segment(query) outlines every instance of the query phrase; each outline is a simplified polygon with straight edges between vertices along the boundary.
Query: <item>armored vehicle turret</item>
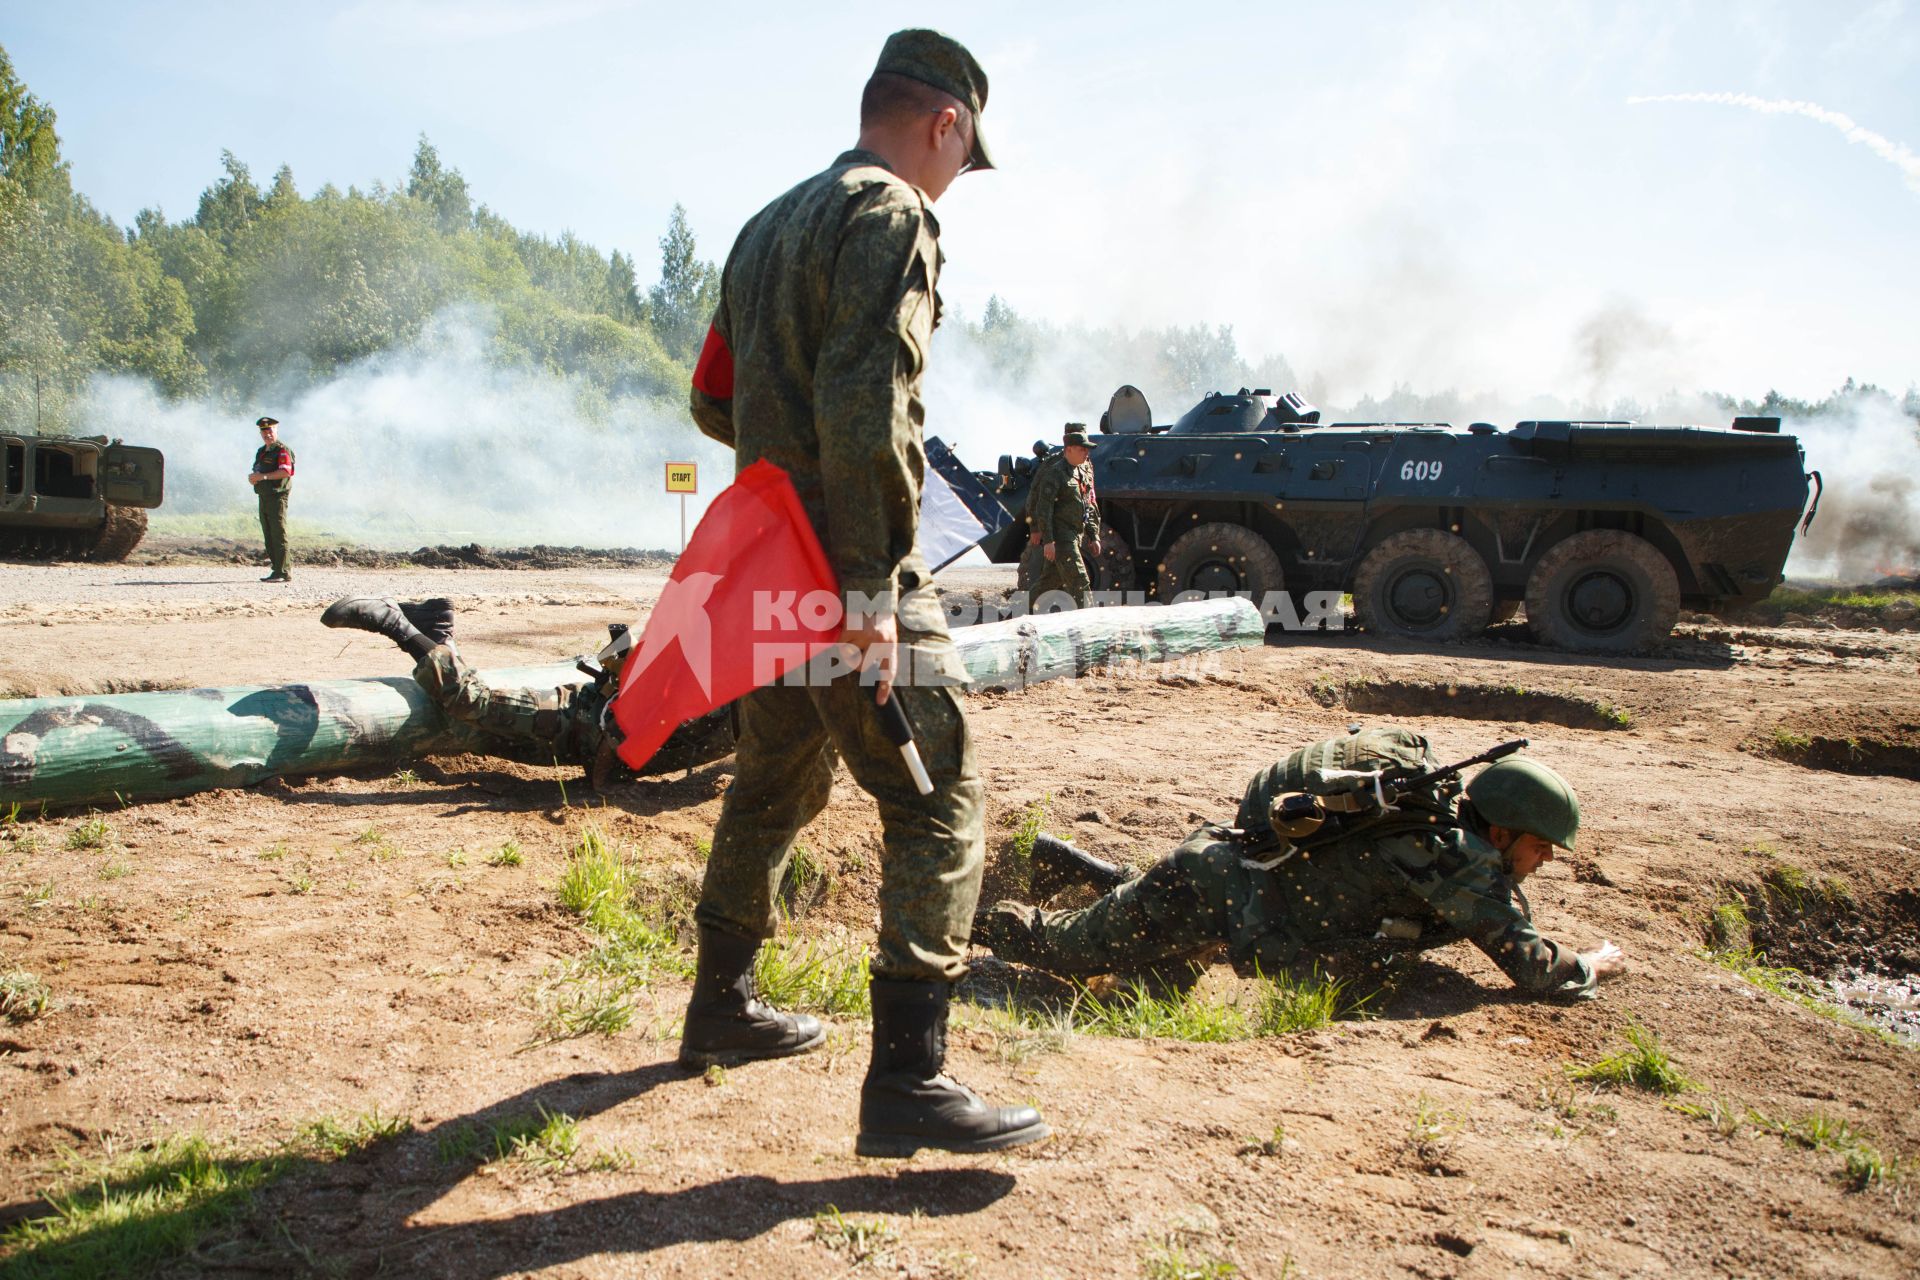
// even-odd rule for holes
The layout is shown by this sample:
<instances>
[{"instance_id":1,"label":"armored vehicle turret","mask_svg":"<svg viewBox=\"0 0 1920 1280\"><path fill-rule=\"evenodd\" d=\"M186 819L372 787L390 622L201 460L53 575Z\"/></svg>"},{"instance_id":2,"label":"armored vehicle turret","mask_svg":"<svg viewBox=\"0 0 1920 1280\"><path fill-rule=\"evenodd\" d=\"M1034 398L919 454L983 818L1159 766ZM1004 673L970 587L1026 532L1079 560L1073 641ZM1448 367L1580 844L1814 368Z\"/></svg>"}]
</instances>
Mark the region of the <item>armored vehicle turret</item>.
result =
<instances>
[{"instance_id":1,"label":"armored vehicle turret","mask_svg":"<svg viewBox=\"0 0 1920 1280\"><path fill-rule=\"evenodd\" d=\"M1320 412L1293 394L1274 399L1266 388L1210 394L1170 426L1155 426L1144 394L1126 385L1111 400L1090 454L1104 524L1100 552L1088 563L1095 590L1141 591L1166 602L1190 592L1233 592L1262 602L1270 593L1333 590L1352 593L1354 623L1377 634L1429 640L1465 638L1524 610L1537 639L1559 647L1609 653L1647 648L1668 635L1681 608L1720 614L1766 597L1777 583L1796 532L1813 519L1802 450L1774 418L1735 418L1730 427L1638 425L1620 421L1525 421L1505 430L1489 424L1322 422ZM997 478L1001 502L1018 516L1037 460L1002 457ZM981 546L995 562L1018 561L1029 531L1020 519Z\"/></svg>"},{"instance_id":2,"label":"armored vehicle turret","mask_svg":"<svg viewBox=\"0 0 1920 1280\"><path fill-rule=\"evenodd\" d=\"M160 450L127 445L104 436L61 438L0 432L0 555L53 559L123 560L141 540L147 528L147 509L159 506L163 498L164 462Z\"/></svg>"}]
</instances>

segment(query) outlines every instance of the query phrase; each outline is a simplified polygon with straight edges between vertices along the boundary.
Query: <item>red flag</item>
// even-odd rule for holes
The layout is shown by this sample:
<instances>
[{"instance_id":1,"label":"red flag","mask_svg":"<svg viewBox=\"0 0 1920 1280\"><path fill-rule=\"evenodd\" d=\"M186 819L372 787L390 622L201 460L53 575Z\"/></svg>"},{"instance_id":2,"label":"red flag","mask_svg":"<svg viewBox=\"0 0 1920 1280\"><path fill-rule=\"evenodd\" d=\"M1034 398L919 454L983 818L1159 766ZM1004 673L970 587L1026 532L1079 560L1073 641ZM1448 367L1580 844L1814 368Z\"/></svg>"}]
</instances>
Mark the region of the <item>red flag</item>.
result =
<instances>
[{"instance_id":1,"label":"red flag","mask_svg":"<svg viewBox=\"0 0 1920 1280\"><path fill-rule=\"evenodd\" d=\"M611 711L624 737L617 754L629 767L640 768L678 726L775 679L836 642L842 630L837 579L786 472L763 459L750 465L713 501L682 553L626 667Z\"/></svg>"}]
</instances>

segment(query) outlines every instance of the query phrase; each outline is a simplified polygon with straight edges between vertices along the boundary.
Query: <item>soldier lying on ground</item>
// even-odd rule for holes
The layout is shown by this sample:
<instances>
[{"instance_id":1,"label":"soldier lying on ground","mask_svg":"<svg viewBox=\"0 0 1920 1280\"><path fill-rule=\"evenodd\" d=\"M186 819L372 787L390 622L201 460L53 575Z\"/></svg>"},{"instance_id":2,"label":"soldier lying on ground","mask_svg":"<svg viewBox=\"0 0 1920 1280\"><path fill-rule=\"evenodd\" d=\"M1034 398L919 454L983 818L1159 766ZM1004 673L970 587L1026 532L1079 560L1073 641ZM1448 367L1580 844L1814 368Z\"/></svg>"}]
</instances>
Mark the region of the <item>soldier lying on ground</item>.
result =
<instances>
[{"instance_id":1,"label":"soldier lying on ground","mask_svg":"<svg viewBox=\"0 0 1920 1280\"><path fill-rule=\"evenodd\" d=\"M453 645L454 613L448 599L402 602L370 597L346 597L331 604L320 619L328 627L357 629L385 636L417 661L412 676L448 717L485 733L491 753L534 764L568 763L582 765L596 790L634 776L615 756L617 740L606 724L605 710L616 692L625 650L611 644L603 653L598 676L583 684L544 689L488 687ZM734 749L730 708L723 708L681 726L643 767L646 774L662 774L687 769L728 755ZM625 629L615 628L616 641Z\"/></svg>"},{"instance_id":2,"label":"soldier lying on ground","mask_svg":"<svg viewBox=\"0 0 1920 1280\"><path fill-rule=\"evenodd\" d=\"M1535 927L1519 883L1559 851L1572 851L1579 824L1578 801L1566 782L1545 766L1525 758L1503 759L1480 772L1456 801L1457 781L1401 798L1397 807L1380 807L1374 770L1425 771L1433 766L1425 739L1402 730L1374 729L1308 746L1253 776L1234 827L1206 824L1156 865L1134 878L1057 840L1041 837L1033 849L1034 891L1041 899L1076 881L1108 888L1106 895L1083 909L1053 912L1004 901L977 918L973 940L1003 959L1071 976L1130 971L1203 956L1223 943L1237 971L1273 975L1317 971L1369 990L1393 984L1421 951L1463 938L1471 939L1521 988L1542 995L1590 996L1598 980L1625 972L1624 955L1610 942L1581 955L1545 937ZM1289 797L1320 796L1321 826L1273 820Z\"/></svg>"}]
</instances>

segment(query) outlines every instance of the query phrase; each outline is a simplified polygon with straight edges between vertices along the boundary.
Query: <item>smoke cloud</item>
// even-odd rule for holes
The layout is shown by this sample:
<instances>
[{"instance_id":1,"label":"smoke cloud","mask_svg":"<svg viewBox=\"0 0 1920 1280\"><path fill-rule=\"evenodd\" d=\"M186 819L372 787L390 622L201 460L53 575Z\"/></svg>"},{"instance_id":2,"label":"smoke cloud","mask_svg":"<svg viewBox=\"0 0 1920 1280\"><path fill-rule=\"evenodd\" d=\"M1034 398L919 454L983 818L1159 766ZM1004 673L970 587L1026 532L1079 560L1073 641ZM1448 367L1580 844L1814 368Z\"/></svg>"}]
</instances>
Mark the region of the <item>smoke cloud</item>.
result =
<instances>
[{"instance_id":1,"label":"smoke cloud","mask_svg":"<svg viewBox=\"0 0 1920 1280\"><path fill-rule=\"evenodd\" d=\"M248 405L166 400L146 381L103 375L90 384L75 421L166 452L168 493L155 528L165 532L168 517L221 515L252 510L253 497L244 480L258 439L252 420L264 412L281 420L280 435L296 452L297 468L290 513L297 531L318 526L327 538L351 544L403 548L439 543L509 546L539 543L609 547L678 547L680 501L663 493L663 465L670 460L701 463L701 495L689 500L689 523L732 475L732 454L698 434L680 403L631 397L609 399L583 381L538 369L502 367L488 357L493 317L485 308L461 306L439 313L413 348L368 357L319 386L290 387Z\"/></svg>"},{"instance_id":2,"label":"smoke cloud","mask_svg":"<svg viewBox=\"0 0 1920 1280\"><path fill-rule=\"evenodd\" d=\"M1920 424L1885 395L1868 391L1843 395L1818 417L1784 419L1782 429L1800 437L1809 469L1821 471L1823 487L1818 513L1808 534L1797 540L1788 565L1789 575L1867 584L1886 576L1910 576L1920 573Z\"/></svg>"},{"instance_id":3,"label":"smoke cloud","mask_svg":"<svg viewBox=\"0 0 1920 1280\"><path fill-rule=\"evenodd\" d=\"M1900 170L1910 190L1920 196L1920 157L1907 147L1861 125L1847 115L1807 101L1762 98L1744 93L1685 93L1628 97L1627 105L1666 103L1699 103L1734 106L1765 114L1792 114L1807 117L1836 129L1851 143L1864 146Z\"/></svg>"}]
</instances>

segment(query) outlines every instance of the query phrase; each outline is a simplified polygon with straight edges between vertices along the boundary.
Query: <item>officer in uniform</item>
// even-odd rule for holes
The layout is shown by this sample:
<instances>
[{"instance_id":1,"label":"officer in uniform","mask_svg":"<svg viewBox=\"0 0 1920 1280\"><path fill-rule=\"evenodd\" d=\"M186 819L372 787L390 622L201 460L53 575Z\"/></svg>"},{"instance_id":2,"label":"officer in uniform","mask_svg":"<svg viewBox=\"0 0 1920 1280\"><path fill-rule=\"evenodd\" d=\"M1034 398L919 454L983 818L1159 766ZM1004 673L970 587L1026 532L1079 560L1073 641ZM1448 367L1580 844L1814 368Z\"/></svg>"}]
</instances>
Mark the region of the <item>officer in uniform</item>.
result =
<instances>
[{"instance_id":1,"label":"officer in uniform","mask_svg":"<svg viewBox=\"0 0 1920 1280\"><path fill-rule=\"evenodd\" d=\"M1090 461L1090 442L1083 423L1069 423L1065 428L1062 450L1044 461L1036 474L1028 506L1032 543L1040 547L1044 563L1032 589L1034 598L1051 589L1069 593L1078 608L1091 607L1091 589L1081 542L1085 537L1091 554L1099 554L1100 519Z\"/></svg>"},{"instance_id":2,"label":"officer in uniform","mask_svg":"<svg viewBox=\"0 0 1920 1280\"><path fill-rule=\"evenodd\" d=\"M889 37L863 93L858 145L754 215L739 234L724 266L720 300L694 374L690 410L703 433L734 448L740 469L765 458L788 472L849 605L843 643L861 658L862 673L808 686L771 685L741 699L736 775L723 801L696 915L700 953L679 1056L691 1068L808 1052L825 1044L817 1019L775 1011L758 999L752 980L755 952L776 927L775 896L796 833L826 806L836 753L878 804L885 835L879 933L872 965L873 1056L861 1090L858 1154L903 1157L922 1147L973 1153L1038 1141L1048 1130L1033 1108L993 1107L943 1074L949 987L960 977L983 866L982 783L958 691L965 678L916 539L924 459L922 377L939 311L940 229L930 206L964 170L992 167L979 129L989 81L968 50L939 32L906 29ZM910 720L934 790L923 797L878 722L874 701L896 697Z\"/></svg>"},{"instance_id":3,"label":"officer in uniform","mask_svg":"<svg viewBox=\"0 0 1920 1280\"><path fill-rule=\"evenodd\" d=\"M286 583L291 582L286 541L286 524L289 495L295 465L293 451L277 438L277 419L263 415L256 422L262 442L256 453L248 479L258 497L259 517L271 572L260 581Z\"/></svg>"},{"instance_id":4,"label":"officer in uniform","mask_svg":"<svg viewBox=\"0 0 1920 1280\"><path fill-rule=\"evenodd\" d=\"M448 718L478 730L485 753L542 765L562 762L582 766L596 791L633 776L616 755L617 740L605 725L607 706L618 691L618 677L629 651L627 628L615 624L609 645L600 652L596 675L583 684L541 689L488 686L459 653L453 642L454 613L447 599L400 602L374 597L348 597L334 602L321 615L324 626L368 631L388 638L416 661L413 677ZM666 774L722 758L734 748L730 708L725 707L679 727L644 767L644 774Z\"/></svg>"},{"instance_id":5,"label":"officer in uniform","mask_svg":"<svg viewBox=\"0 0 1920 1280\"><path fill-rule=\"evenodd\" d=\"M1568 784L1548 767L1522 756L1499 760L1478 773L1458 801L1444 791L1370 813L1362 802L1318 838L1291 840L1273 834L1275 800L1308 779L1360 780L1346 794L1364 800L1373 774L1352 765L1432 767L1424 738L1398 730L1375 729L1306 747L1251 780L1234 828L1204 825L1162 861L1079 911L1045 911L1005 901L981 917L974 939L1003 959L1073 976L1134 970L1203 955L1224 942L1236 970L1269 974L1314 969L1361 983L1378 983L1420 951L1465 937L1479 947L1522 989L1541 995L1588 997L1599 980L1625 971L1624 957L1611 942L1583 955L1547 938L1535 928L1520 882L1559 852L1573 850L1580 819L1577 799ZM1099 880L1116 871L1059 842L1036 842L1036 878Z\"/></svg>"}]
</instances>

